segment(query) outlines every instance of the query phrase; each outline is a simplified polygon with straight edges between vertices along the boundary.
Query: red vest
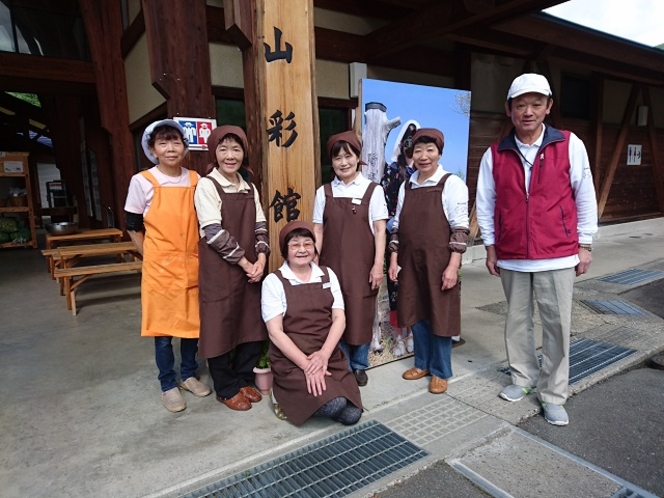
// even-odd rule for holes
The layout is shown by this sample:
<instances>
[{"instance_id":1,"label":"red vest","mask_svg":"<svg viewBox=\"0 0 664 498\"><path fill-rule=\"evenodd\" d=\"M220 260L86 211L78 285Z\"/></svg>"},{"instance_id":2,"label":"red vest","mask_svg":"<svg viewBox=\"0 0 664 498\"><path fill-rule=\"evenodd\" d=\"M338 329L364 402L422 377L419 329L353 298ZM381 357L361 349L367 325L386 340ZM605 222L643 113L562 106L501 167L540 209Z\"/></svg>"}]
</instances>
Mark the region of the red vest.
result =
<instances>
[{"instance_id":1,"label":"red vest","mask_svg":"<svg viewBox=\"0 0 664 498\"><path fill-rule=\"evenodd\" d=\"M496 200L494 216L495 230L495 248L498 259L512 260L521 259L533 260L564 257L578 254L577 211L569 173L569 131L562 131L546 126L542 144L532 167L529 190L526 194L524 169L519 151L514 138L514 132L500 142L493 144L491 148L493 160L493 176L495 184Z\"/></svg>"}]
</instances>

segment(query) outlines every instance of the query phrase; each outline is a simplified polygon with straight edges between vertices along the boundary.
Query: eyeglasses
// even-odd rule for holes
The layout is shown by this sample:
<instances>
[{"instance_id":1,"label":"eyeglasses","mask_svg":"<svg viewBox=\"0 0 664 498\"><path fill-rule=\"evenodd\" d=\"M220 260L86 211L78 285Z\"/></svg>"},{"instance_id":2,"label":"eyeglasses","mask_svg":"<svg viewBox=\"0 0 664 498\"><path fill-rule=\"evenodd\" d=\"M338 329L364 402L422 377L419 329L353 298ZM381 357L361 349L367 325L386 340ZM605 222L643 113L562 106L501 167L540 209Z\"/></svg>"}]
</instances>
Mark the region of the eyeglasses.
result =
<instances>
[{"instance_id":1,"label":"eyeglasses","mask_svg":"<svg viewBox=\"0 0 664 498\"><path fill-rule=\"evenodd\" d=\"M289 243L288 245L288 249L291 250L297 250L301 248L303 248L306 250L312 250L314 247L314 243L311 241L305 241L307 242L297 243Z\"/></svg>"}]
</instances>

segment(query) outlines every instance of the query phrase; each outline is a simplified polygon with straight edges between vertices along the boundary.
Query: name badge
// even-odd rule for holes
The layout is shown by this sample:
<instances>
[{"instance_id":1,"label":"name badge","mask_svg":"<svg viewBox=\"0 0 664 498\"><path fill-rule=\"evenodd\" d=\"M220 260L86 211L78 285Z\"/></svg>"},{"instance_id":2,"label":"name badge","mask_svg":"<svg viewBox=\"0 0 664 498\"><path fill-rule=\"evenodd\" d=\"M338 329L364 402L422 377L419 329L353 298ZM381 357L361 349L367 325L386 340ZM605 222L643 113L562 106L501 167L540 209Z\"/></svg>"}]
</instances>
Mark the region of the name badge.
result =
<instances>
[{"instance_id":1,"label":"name badge","mask_svg":"<svg viewBox=\"0 0 664 498\"><path fill-rule=\"evenodd\" d=\"M359 198L353 198L351 202L355 205L360 205L362 200Z\"/></svg>"},{"instance_id":2,"label":"name badge","mask_svg":"<svg viewBox=\"0 0 664 498\"><path fill-rule=\"evenodd\" d=\"M327 289L331 288L331 282L325 282L327 283L323 283L322 287L323 289Z\"/></svg>"}]
</instances>

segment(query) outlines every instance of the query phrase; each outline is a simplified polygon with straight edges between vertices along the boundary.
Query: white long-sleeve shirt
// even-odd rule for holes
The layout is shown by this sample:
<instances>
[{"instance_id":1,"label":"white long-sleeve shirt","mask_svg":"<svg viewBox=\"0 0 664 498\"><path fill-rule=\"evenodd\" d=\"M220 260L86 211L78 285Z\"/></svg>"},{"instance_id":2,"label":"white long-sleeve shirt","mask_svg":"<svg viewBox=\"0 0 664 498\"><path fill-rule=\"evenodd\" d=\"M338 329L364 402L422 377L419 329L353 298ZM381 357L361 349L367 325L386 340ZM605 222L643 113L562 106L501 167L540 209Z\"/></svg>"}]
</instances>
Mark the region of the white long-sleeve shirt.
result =
<instances>
[{"instance_id":1,"label":"white long-sleeve shirt","mask_svg":"<svg viewBox=\"0 0 664 498\"><path fill-rule=\"evenodd\" d=\"M453 174L446 180L441 196L441 203L451 229L469 227L468 206L468 188L461 178ZM444 170L442 166L438 165L436 172L429 178L420 184L419 181L419 172L415 171L409 179L412 189L435 186L448 172ZM392 227L392 232L398 228L405 195L405 182L399 187L397 206Z\"/></svg>"},{"instance_id":2,"label":"white long-sleeve shirt","mask_svg":"<svg viewBox=\"0 0 664 498\"><path fill-rule=\"evenodd\" d=\"M575 198L578 220L577 230L580 244L591 244L593 236L597 231L597 203L589 161L584 144L575 134L571 133L569 141L570 181ZM491 149L489 147L482 157L478 179L476 201L477 217L484 245L489 246L495 244L494 214L495 210L496 196ZM557 258L532 260L497 260L498 267L513 271L530 272L547 271L575 267L579 262L578 255ZM523 143L515 137L516 144L522 154L521 159L525 173L525 189L529 189L532 165L535 161L543 140L544 126L539 138L531 145Z\"/></svg>"}]
</instances>

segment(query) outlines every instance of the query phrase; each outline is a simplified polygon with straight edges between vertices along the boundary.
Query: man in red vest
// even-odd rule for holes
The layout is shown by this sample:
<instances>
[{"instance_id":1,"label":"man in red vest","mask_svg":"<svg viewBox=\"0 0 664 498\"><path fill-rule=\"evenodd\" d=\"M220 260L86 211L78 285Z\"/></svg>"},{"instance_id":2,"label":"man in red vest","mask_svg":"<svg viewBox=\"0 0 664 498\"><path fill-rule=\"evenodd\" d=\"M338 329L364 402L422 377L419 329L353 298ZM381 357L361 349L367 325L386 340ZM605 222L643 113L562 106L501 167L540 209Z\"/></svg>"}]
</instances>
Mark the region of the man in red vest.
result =
<instances>
[{"instance_id":1,"label":"man in red vest","mask_svg":"<svg viewBox=\"0 0 664 498\"><path fill-rule=\"evenodd\" d=\"M591 262L592 238L597 229L597 203L587 153L583 142L573 133L556 129L543 123L553 104L549 81L542 75L529 73L517 77L509 88L505 110L514 127L508 136L490 147L481 159L476 202L479 225L487 253L486 265L491 275L500 276L508 306L505 328L505 343L513 383L501 390L500 397L511 402L518 401L535 389L547 421L555 425L568 425L569 419L563 406L568 396L569 366L569 348L574 277L587 272ZM535 344L533 318L534 311L533 300L537 302L543 331L541 368L538 362Z\"/></svg>"}]
</instances>

